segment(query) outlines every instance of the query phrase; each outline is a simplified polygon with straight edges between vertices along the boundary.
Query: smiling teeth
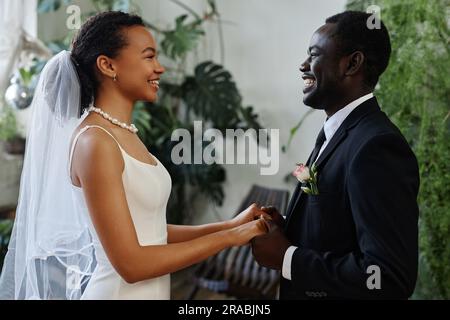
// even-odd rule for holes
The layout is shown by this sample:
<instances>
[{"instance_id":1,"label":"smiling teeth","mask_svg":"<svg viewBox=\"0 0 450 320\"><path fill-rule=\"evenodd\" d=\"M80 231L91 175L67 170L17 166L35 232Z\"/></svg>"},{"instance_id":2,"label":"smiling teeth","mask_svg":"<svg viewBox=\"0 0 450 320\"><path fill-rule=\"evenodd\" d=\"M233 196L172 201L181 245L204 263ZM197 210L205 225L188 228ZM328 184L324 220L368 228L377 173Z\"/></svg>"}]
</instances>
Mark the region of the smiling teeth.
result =
<instances>
[{"instance_id":1,"label":"smiling teeth","mask_svg":"<svg viewBox=\"0 0 450 320\"><path fill-rule=\"evenodd\" d=\"M154 80L152 81L148 81L149 83L154 85L159 86L159 81L158 80Z\"/></svg>"},{"instance_id":2,"label":"smiling teeth","mask_svg":"<svg viewBox=\"0 0 450 320\"><path fill-rule=\"evenodd\" d=\"M315 80L308 78L306 79L304 79L304 84L307 88L308 87L312 86L315 82Z\"/></svg>"}]
</instances>

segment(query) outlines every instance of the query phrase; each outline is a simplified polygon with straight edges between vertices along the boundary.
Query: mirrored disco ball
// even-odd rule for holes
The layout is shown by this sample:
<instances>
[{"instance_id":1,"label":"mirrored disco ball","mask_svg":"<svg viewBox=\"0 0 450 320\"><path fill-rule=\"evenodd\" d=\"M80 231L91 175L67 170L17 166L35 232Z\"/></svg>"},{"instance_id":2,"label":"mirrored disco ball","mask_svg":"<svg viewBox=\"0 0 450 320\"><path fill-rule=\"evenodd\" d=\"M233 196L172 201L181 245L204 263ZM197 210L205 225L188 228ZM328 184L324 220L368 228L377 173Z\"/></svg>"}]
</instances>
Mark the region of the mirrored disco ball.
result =
<instances>
[{"instance_id":1,"label":"mirrored disco ball","mask_svg":"<svg viewBox=\"0 0 450 320\"><path fill-rule=\"evenodd\" d=\"M32 101L33 95L33 91L27 87L17 82L13 82L7 89L5 93L5 99L8 104L13 108L20 110L25 109L29 107Z\"/></svg>"}]
</instances>

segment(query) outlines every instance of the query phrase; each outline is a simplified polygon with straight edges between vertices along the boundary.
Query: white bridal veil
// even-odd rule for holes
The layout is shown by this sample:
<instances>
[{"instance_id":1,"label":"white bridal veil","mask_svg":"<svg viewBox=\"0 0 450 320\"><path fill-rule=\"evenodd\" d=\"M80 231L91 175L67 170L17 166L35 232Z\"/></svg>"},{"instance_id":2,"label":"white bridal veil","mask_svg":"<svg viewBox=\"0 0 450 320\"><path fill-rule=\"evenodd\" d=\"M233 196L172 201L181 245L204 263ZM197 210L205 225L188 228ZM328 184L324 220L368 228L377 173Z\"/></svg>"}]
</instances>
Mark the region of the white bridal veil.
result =
<instances>
[{"instance_id":1,"label":"white bridal veil","mask_svg":"<svg viewBox=\"0 0 450 320\"><path fill-rule=\"evenodd\" d=\"M79 299L84 288L96 264L91 236L89 232L89 216L87 211L78 200L70 180L68 166L70 143L73 132L86 115L78 119L80 104L80 86L77 74L71 60L70 52L64 50L52 58L43 69L35 93L31 107L32 113L20 186L20 192L15 222L8 251L0 278L0 299Z\"/></svg>"}]
</instances>

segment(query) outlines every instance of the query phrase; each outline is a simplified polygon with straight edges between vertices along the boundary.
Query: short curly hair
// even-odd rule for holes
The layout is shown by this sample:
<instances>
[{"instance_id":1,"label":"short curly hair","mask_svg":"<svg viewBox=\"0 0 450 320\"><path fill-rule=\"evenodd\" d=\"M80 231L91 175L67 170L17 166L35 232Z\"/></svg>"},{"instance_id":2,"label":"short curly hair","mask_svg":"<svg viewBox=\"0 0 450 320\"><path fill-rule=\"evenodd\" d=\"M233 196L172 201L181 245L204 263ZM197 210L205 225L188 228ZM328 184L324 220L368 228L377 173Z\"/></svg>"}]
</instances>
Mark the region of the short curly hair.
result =
<instances>
[{"instance_id":1,"label":"short curly hair","mask_svg":"<svg viewBox=\"0 0 450 320\"><path fill-rule=\"evenodd\" d=\"M367 26L367 22L372 15L368 13L356 11L346 11L327 18L325 22L336 24L336 28L333 37L336 37L341 53L345 55L357 51L363 52L365 57L364 67L365 83L372 88L376 85L381 74L384 72L388 65L391 52L391 45L388 30L382 21L380 21L380 29L375 28L371 29Z\"/></svg>"},{"instance_id":2,"label":"short curly hair","mask_svg":"<svg viewBox=\"0 0 450 320\"><path fill-rule=\"evenodd\" d=\"M73 40L72 44L71 57L74 62L79 77L81 88L80 117L92 102L99 84L99 80L96 76L96 61L99 55L105 55L112 58L117 56L120 50L127 45L127 40L122 31L123 28L134 26L144 26L142 18L136 15L132 15L117 11L109 11L100 13L88 19L83 25Z\"/></svg>"}]
</instances>

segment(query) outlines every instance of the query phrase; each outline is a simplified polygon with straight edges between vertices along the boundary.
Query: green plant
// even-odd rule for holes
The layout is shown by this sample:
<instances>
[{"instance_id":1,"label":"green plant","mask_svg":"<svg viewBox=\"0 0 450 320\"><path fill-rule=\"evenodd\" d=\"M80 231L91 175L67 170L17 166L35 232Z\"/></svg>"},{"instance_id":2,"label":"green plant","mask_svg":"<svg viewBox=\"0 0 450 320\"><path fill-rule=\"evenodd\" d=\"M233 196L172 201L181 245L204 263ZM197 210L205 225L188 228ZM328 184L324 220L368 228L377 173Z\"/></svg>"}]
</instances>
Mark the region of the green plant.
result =
<instances>
[{"instance_id":1,"label":"green plant","mask_svg":"<svg viewBox=\"0 0 450 320\"><path fill-rule=\"evenodd\" d=\"M292 140L297 133L298 131L301 127L306 119L317 110L313 109L309 109L300 119L294 127L290 129L290 133L289 138L287 144L282 146L282 150L283 152L287 152L292 142ZM288 175L291 176L291 174Z\"/></svg>"},{"instance_id":2,"label":"green plant","mask_svg":"<svg viewBox=\"0 0 450 320\"><path fill-rule=\"evenodd\" d=\"M19 76L19 81L23 86L34 89L34 85L37 84L37 79L44 66L46 61L44 61L40 58L34 57L28 64L27 66L22 67L18 70L20 77Z\"/></svg>"},{"instance_id":3,"label":"green plant","mask_svg":"<svg viewBox=\"0 0 450 320\"><path fill-rule=\"evenodd\" d=\"M5 219L7 220L0 220L0 272L1 272L5 256L8 248L9 242L10 239L13 226L13 220L9 219Z\"/></svg>"},{"instance_id":4,"label":"green plant","mask_svg":"<svg viewBox=\"0 0 450 320\"><path fill-rule=\"evenodd\" d=\"M14 111L10 108L6 106L5 106L1 112L0 115L0 141L9 141L17 137L18 133L18 127L16 117Z\"/></svg>"},{"instance_id":5,"label":"green plant","mask_svg":"<svg viewBox=\"0 0 450 320\"><path fill-rule=\"evenodd\" d=\"M406 0L353 0L348 3L348 9L365 11L369 4L377 4L381 9L381 17L390 32L393 49L389 67L380 80L376 95L384 110L402 131L411 145L418 159L420 171L421 185L418 199L420 211L420 258L418 282L414 298L450 299L450 293L450 128L449 120L450 112L450 79L448 75L450 68L450 52L449 46L450 32L448 23L450 8L450 1Z\"/></svg>"},{"instance_id":6,"label":"green plant","mask_svg":"<svg viewBox=\"0 0 450 320\"><path fill-rule=\"evenodd\" d=\"M42 13L54 11L58 10L61 6L69 4L72 1L70 0L39 0L38 5L38 13Z\"/></svg>"},{"instance_id":7,"label":"green plant","mask_svg":"<svg viewBox=\"0 0 450 320\"><path fill-rule=\"evenodd\" d=\"M200 14L178 0L170 0L175 4L187 11L175 19L174 27L164 30L146 21L146 25L159 35L161 52L168 60L167 71L160 83L161 92L158 102L154 104L142 102L136 104L133 114L133 121L138 127L140 137L150 151L164 164L172 177L172 193L168 205L168 221L174 223L180 223L192 216L194 200L200 195L208 198L216 204L221 205L224 197L223 184L226 178L226 173L223 165L189 164L174 165L169 157L174 144L171 140L172 133L175 129L184 128L193 132L193 120L203 120L203 127L214 127L224 133L226 129L262 128L251 106L244 106L238 89L231 75L223 66L210 61L201 62L194 69L194 73L190 74L186 66L186 55L197 47L199 40L206 35L203 28L205 21L216 22L220 30L220 17L214 0L205 0L208 5L207 12ZM131 1L91 0L97 11L118 10L140 13L140 9ZM68 48L72 34L68 34L65 39L49 43L49 47L55 52ZM50 11L58 5L50 4L50 0L41 0L39 4L46 3L43 12ZM87 13L86 17L95 13Z\"/></svg>"}]
</instances>

